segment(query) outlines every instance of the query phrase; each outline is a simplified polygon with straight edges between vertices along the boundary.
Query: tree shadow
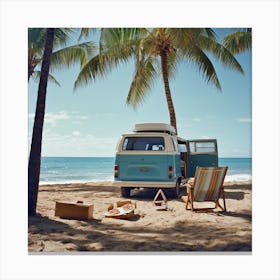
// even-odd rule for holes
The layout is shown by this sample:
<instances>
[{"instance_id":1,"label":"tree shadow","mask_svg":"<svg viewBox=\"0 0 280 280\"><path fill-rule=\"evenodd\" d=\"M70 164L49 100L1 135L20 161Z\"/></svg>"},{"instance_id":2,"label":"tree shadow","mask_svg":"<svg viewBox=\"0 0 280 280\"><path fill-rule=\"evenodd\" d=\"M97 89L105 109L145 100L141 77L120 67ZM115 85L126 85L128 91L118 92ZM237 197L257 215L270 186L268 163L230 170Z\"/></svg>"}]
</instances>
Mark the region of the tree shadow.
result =
<instances>
[{"instance_id":1,"label":"tree shadow","mask_svg":"<svg viewBox=\"0 0 280 280\"><path fill-rule=\"evenodd\" d=\"M152 200L154 199L157 193L160 188L142 188L138 189L133 189L131 192L131 198L134 198L141 201ZM164 194L168 200L180 200L180 198L174 198L173 193L174 192L170 189L161 188ZM179 197L182 195L186 195L187 194L186 189L187 188L180 188Z\"/></svg>"},{"instance_id":2,"label":"tree shadow","mask_svg":"<svg viewBox=\"0 0 280 280\"><path fill-rule=\"evenodd\" d=\"M131 198L138 199L136 200L142 201L153 200L156 194L159 189L146 188L142 189L136 189L131 191ZM162 189L165 195L168 200L180 200L181 202L181 196L186 196L187 194L186 188L180 188L179 197L180 198L174 198L172 192L172 190L166 189ZM244 192L240 191L233 192L227 191L225 188L225 197L226 199L243 200L244 198ZM243 189L246 190L246 188Z\"/></svg>"},{"instance_id":3,"label":"tree shadow","mask_svg":"<svg viewBox=\"0 0 280 280\"><path fill-rule=\"evenodd\" d=\"M225 199L230 199L239 200L243 200L244 198L244 192L230 192L225 190Z\"/></svg>"},{"instance_id":4,"label":"tree shadow","mask_svg":"<svg viewBox=\"0 0 280 280\"><path fill-rule=\"evenodd\" d=\"M241 218L246 220L250 222L252 221L252 213L249 212L249 213L242 212L240 213L228 211L226 212L224 212L220 215L225 216L233 217L240 218Z\"/></svg>"},{"instance_id":5,"label":"tree shadow","mask_svg":"<svg viewBox=\"0 0 280 280\"><path fill-rule=\"evenodd\" d=\"M40 234L39 240L45 244L49 241L60 242L62 246L67 245L71 245L68 250L71 252L75 251L80 252L90 251L93 252L120 252L118 253L134 252L138 253L143 252L187 252L198 251L207 252L212 251L216 252L235 251L251 251L251 241L238 239L236 237L236 233L230 228L223 228L223 225L211 225L211 228L203 223L187 222L180 221L173 226L162 229L152 228L150 227L145 229L141 226L128 227L122 224L112 222L108 225L99 220L94 219L85 221L80 221L78 227L69 225L62 221L54 220L44 216L37 215L36 217L31 217L29 223L29 232L34 235ZM222 240L226 235L231 242L223 243L223 242L212 245L205 245L205 240L212 240L217 239L217 232ZM43 251L40 247L37 251ZM136 221L139 217L131 221ZM94 247L98 243L99 247ZM232 213L227 214L232 216Z\"/></svg>"},{"instance_id":6,"label":"tree shadow","mask_svg":"<svg viewBox=\"0 0 280 280\"><path fill-rule=\"evenodd\" d=\"M225 185L224 187L225 191L228 190L234 190L238 189L245 190L252 190L252 184L242 184L240 185L235 184L231 185L227 185L229 186Z\"/></svg>"},{"instance_id":7,"label":"tree shadow","mask_svg":"<svg viewBox=\"0 0 280 280\"><path fill-rule=\"evenodd\" d=\"M217 223L210 223L204 219L196 221L188 218L190 214L186 214L186 220L180 221L172 225L165 228L160 228L149 226L145 227L137 222L145 217L136 214L126 221L112 219L108 222L104 220L109 218L82 220L61 219L44 216L39 214L33 217L28 217L28 224L30 244L29 249L30 252L37 251L44 253L44 251L56 253L53 248L59 248L71 252L101 252L110 254L111 252L122 253L134 252L135 253L154 252L158 253L191 252L195 251L204 252L236 252L243 251L250 252L252 248L250 225L252 218L252 213L248 211L239 213L233 212L215 212L209 215L216 215ZM68 192L91 192L95 193L102 192L111 192L114 198L119 189L112 186L101 186L79 185L74 186L70 185L55 191ZM242 200L247 190L251 190L251 185L246 185L243 187L239 185L235 187L225 187L225 193L226 199ZM133 190L131 199L139 201L152 201L157 193L158 189L147 189ZM223 217L241 218L246 221L242 225L245 230L245 236L236 236L236 224L228 226L223 224ZM182 200L173 198L169 190L163 189L164 192L168 199L177 200ZM186 189L181 187L180 194L186 195ZM52 247L46 246L51 242L60 246ZM225 236L227 241L223 242L219 242L219 238L222 240ZM47 191L54 192L50 189L42 189L41 192ZM38 242L42 242L45 246L37 246ZM204 242L208 239L210 243ZM210 242L210 241L217 240L217 242ZM237 223L241 222L236 220Z\"/></svg>"}]
</instances>

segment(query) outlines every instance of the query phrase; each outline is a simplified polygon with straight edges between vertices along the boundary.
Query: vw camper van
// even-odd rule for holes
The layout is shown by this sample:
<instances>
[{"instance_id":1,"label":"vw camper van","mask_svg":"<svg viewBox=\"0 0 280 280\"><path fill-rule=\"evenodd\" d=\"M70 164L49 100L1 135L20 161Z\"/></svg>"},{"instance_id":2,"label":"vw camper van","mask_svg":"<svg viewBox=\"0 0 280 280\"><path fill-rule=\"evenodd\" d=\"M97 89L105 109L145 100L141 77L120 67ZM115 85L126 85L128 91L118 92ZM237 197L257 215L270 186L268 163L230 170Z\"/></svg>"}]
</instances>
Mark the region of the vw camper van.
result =
<instances>
[{"instance_id":1,"label":"vw camper van","mask_svg":"<svg viewBox=\"0 0 280 280\"><path fill-rule=\"evenodd\" d=\"M218 156L217 143L216 139L206 139L188 140L177 136L174 128L170 125L162 123L144 123L142 124L136 124L132 133L122 135L117 145L114 170L114 185L121 186L121 193L123 197L130 197L131 190L135 188L153 188L170 189L174 197L178 197L181 184L188 178L194 176L196 166L218 166Z\"/></svg>"}]
</instances>

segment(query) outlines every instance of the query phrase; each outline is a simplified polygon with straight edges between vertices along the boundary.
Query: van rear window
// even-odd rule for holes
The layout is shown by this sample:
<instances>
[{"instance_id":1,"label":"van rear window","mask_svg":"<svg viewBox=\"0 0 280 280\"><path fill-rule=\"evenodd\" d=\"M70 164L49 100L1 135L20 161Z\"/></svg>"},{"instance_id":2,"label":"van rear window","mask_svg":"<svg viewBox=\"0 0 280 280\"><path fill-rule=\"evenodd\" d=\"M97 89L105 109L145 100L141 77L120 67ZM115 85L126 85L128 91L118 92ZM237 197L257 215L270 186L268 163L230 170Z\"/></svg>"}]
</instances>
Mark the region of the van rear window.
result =
<instances>
[{"instance_id":1,"label":"van rear window","mask_svg":"<svg viewBox=\"0 0 280 280\"><path fill-rule=\"evenodd\" d=\"M147 150L156 151L160 151L165 150L164 139L163 137L126 137L123 143L123 150L133 150L142 151Z\"/></svg>"}]
</instances>

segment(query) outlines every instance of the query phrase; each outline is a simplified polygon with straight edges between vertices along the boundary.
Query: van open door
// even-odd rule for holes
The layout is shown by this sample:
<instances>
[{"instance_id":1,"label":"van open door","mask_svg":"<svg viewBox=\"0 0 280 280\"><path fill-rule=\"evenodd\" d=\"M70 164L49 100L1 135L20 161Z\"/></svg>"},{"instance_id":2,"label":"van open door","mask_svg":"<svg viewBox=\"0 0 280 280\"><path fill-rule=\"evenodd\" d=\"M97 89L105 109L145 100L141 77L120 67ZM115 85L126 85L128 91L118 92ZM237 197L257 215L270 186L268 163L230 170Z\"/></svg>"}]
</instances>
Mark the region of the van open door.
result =
<instances>
[{"instance_id":1,"label":"van open door","mask_svg":"<svg viewBox=\"0 0 280 280\"><path fill-rule=\"evenodd\" d=\"M186 142L188 159L187 157L187 177L194 177L196 168L197 166L204 167L217 167L218 165L218 157L217 140L215 139L199 139L195 140L187 140Z\"/></svg>"}]
</instances>

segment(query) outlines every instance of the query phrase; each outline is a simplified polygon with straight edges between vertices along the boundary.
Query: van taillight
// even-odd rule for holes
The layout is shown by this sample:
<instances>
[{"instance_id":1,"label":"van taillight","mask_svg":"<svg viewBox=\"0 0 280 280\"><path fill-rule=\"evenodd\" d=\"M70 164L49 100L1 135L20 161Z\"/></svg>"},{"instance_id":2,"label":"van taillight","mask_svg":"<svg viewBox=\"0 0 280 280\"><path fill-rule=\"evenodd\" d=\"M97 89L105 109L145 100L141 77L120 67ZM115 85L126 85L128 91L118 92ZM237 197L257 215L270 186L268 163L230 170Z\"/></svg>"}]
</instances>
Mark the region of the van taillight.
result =
<instances>
[{"instance_id":1,"label":"van taillight","mask_svg":"<svg viewBox=\"0 0 280 280\"><path fill-rule=\"evenodd\" d=\"M168 169L168 174L169 178L172 178L173 167L171 166L169 166Z\"/></svg>"},{"instance_id":2,"label":"van taillight","mask_svg":"<svg viewBox=\"0 0 280 280\"><path fill-rule=\"evenodd\" d=\"M115 165L114 168L114 178L117 178L118 177L118 173L119 169L118 165Z\"/></svg>"}]
</instances>

